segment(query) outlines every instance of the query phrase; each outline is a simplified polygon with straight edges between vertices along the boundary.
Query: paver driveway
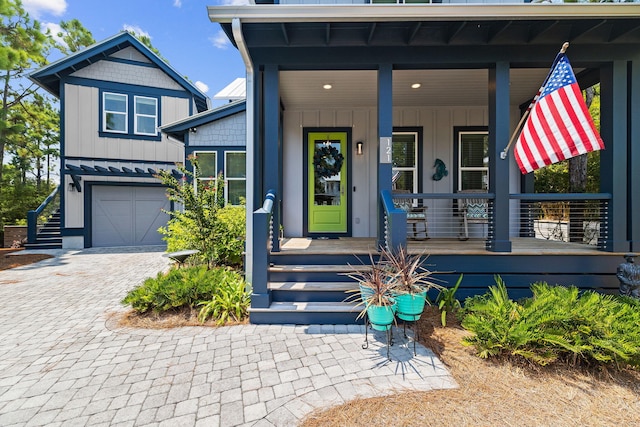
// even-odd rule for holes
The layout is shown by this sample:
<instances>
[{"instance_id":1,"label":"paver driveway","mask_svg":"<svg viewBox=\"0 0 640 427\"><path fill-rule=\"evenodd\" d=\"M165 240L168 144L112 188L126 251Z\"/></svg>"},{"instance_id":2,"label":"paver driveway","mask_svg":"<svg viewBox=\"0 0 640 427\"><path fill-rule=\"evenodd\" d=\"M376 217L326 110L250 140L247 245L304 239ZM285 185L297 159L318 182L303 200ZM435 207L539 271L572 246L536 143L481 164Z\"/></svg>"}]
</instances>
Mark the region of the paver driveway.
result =
<instances>
[{"instance_id":1,"label":"paver driveway","mask_svg":"<svg viewBox=\"0 0 640 427\"><path fill-rule=\"evenodd\" d=\"M167 330L124 329L115 327L114 314L125 310L118 304L128 290L168 266L160 247L148 248L122 248L55 251L56 257L36 264L0 272L0 425L65 425L156 425L177 426L294 425L313 409L341 403L357 396L373 396L404 389L425 390L456 386L441 362L428 350L418 345L418 356L413 356L412 347L397 333L391 362L387 363L385 346L375 340L367 350L361 348L364 330L362 326L334 326L250 325L216 328L192 327Z\"/></svg>"}]
</instances>

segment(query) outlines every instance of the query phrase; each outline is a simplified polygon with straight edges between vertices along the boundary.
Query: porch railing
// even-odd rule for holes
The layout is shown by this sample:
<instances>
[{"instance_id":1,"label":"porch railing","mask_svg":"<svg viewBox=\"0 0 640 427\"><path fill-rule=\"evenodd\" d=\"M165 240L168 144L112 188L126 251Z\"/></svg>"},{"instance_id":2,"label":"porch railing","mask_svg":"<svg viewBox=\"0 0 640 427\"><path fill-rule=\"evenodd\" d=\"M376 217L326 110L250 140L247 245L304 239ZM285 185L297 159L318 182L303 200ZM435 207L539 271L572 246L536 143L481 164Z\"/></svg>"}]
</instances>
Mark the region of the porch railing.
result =
<instances>
[{"instance_id":1,"label":"porch railing","mask_svg":"<svg viewBox=\"0 0 640 427\"><path fill-rule=\"evenodd\" d=\"M251 262L252 307L259 308L269 308L271 301L270 294L268 288L268 281L269 253L273 245L273 239L278 238L277 233L273 233L273 224L272 215L274 203L276 199L276 194L275 190L268 190L263 203L262 207L253 212L253 227L252 244L253 250Z\"/></svg>"},{"instance_id":2,"label":"porch railing","mask_svg":"<svg viewBox=\"0 0 640 427\"><path fill-rule=\"evenodd\" d=\"M38 208L27 212L27 243L36 243L38 232L42 227L60 207L60 195L59 197L60 184L47 197Z\"/></svg>"},{"instance_id":3,"label":"porch railing","mask_svg":"<svg viewBox=\"0 0 640 427\"><path fill-rule=\"evenodd\" d=\"M384 215L384 234L383 239L386 250L396 249L407 246L406 245L407 212L395 206L394 203L391 192L387 190L382 190L380 199L383 207Z\"/></svg>"},{"instance_id":4,"label":"porch railing","mask_svg":"<svg viewBox=\"0 0 640 427\"><path fill-rule=\"evenodd\" d=\"M532 242L543 240L586 245L603 250L609 237L609 203L612 195L603 193L542 194L536 193L527 194L510 194L510 203L510 234L529 239L522 240Z\"/></svg>"},{"instance_id":5,"label":"porch railing","mask_svg":"<svg viewBox=\"0 0 640 427\"><path fill-rule=\"evenodd\" d=\"M385 241L390 246L392 242L404 242L398 234L404 232L405 243L407 234L411 241L422 241L425 248L446 245L447 240L456 239L463 240L484 240L484 247L490 250L495 239L494 229L495 223L494 193L385 193L382 198L385 214ZM563 248L553 243L580 245L585 248L605 250L610 234L609 205L612 195L604 193L573 193L554 194L524 193L509 195L508 227L510 240L517 241L519 249L539 249L546 246L550 248ZM407 223L406 213L397 207L399 199L407 199L405 206L426 206L427 224L418 224ZM466 210L461 209L464 204Z\"/></svg>"}]
</instances>

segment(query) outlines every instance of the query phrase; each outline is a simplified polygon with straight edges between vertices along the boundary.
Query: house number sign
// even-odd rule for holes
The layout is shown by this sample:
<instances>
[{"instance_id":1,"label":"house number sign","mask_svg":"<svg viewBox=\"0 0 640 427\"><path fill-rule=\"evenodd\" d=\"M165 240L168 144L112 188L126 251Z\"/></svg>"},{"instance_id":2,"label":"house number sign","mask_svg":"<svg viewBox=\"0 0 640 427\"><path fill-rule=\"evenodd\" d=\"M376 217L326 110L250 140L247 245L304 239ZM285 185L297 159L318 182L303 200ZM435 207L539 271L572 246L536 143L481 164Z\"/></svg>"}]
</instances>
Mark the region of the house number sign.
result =
<instances>
[{"instance_id":1,"label":"house number sign","mask_svg":"<svg viewBox=\"0 0 640 427\"><path fill-rule=\"evenodd\" d=\"M384 164L388 164L392 163L392 137L380 137L380 163Z\"/></svg>"}]
</instances>

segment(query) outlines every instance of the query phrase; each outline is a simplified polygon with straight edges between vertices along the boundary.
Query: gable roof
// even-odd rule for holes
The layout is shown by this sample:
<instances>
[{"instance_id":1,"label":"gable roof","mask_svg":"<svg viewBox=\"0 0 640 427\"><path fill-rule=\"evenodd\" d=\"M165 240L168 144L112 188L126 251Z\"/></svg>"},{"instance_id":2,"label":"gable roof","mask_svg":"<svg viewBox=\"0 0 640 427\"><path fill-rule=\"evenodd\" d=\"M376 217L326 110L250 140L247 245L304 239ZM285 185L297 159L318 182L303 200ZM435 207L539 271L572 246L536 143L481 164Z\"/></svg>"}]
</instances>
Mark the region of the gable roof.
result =
<instances>
[{"instance_id":1,"label":"gable roof","mask_svg":"<svg viewBox=\"0 0 640 427\"><path fill-rule=\"evenodd\" d=\"M55 96L59 98L60 94L60 80L70 74L94 63L128 47L133 47L143 55L152 63L169 76L194 97L198 111L205 111L208 107L208 97L182 76L172 67L154 53L130 33L123 31L114 36L92 45L80 51L52 63L30 74L29 78L37 84Z\"/></svg>"},{"instance_id":2,"label":"gable roof","mask_svg":"<svg viewBox=\"0 0 640 427\"><path fill-rule=\"evenodd\" d=\"M174 138L184 142L186 134L192 129L245 111L246 109L246 100L238 100L216 108L202 112L181 120L171 123L165 125L160 128L162 132Z\"/></svg>"}]
</instances>

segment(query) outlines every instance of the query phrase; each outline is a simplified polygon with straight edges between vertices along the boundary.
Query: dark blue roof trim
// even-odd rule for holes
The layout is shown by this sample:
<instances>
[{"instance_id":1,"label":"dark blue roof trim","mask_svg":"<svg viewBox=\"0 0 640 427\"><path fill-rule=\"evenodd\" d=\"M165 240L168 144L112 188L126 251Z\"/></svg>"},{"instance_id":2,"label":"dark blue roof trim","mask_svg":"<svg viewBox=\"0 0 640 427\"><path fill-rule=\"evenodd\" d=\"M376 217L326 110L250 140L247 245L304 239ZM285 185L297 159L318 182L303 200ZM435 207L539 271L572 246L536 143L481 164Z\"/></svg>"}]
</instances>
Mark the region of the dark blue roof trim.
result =
<instances>
[{"instance_id":1,"label":"dark blue roof trim","mask_svg":"<svg viewBox=\"0 0 640 427\"><path fill-rule=\"evenodd\" d=\"M95 176L116 176L139 177L144 178L155 177L158 172L152 168L147 168L147 171L140 168L135 168L135 172L125 166L120 169L110 166L106 168L99 166L92 166L84 165L76 166L67 164L64 173L73 177L76 177L80 175ZM171 169L171 174L178 178L182 177L181 173L175 169Z\"/></svg>"},{"instance_id":2,"label":"dark blue roof trim","mask_svg":"<svg viewBox=\"0 0 640 427\"><path fill-rule=\"evenodd\" d=\"M97 43L82 50L52 63L31 74L29 78L57 97L60 97L60 81L65 77L73 72L88 66L118 51L131 46L135 48L155 65L162 70L179 84L188 92L194 96L198 111L204 111L208 108L207 97L193 85L128 32L122 32L117 35Z\"/></svg>"},{"instance_id":3,"label":"dark blue roof trim","mask_svg":"<svg viewBox=\"0 0 640 427\"><path fill-rule=\"evenodd\" d=\"M207 124L246 111L246 103L245 99L240 101L236 101L214 109L198 114L187 119L181 120L172 124L165 125L160 128L162 132L179 140L184 142L184 136L193 128Z\"/></svg>"}]
</instances>

